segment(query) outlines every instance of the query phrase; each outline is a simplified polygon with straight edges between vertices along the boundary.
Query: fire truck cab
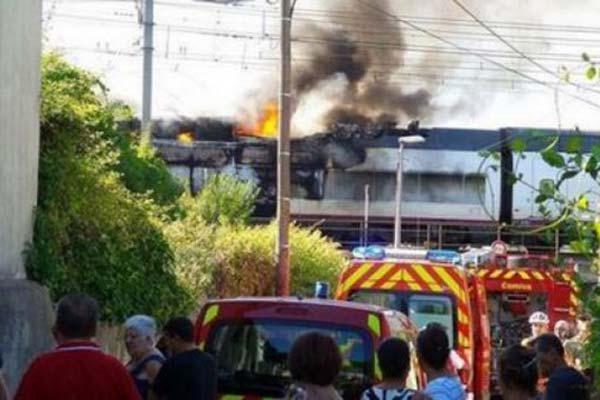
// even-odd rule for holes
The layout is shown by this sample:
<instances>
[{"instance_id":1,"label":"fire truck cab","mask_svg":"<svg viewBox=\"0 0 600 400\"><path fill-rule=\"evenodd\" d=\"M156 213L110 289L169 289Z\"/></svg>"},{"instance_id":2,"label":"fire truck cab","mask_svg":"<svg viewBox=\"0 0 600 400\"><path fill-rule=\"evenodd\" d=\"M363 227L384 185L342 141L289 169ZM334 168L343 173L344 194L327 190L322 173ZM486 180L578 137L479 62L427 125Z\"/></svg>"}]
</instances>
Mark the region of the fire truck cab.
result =
<instances>
[{"instance_id":1,"label":"fire truck cab","mask_svg":"<svg viewBox=\"0 0 600 400\"><path fill-rule=\"evenodd\" d=\"M208 301L202 309L195 326L195 335L197 344L216 358L218 370L218 390L220 399L283 399L291 379L286 359L295 339L304 333L316 331L331 336L337 343L343 356L343 365L335 386L345 400L358 400L365 389L377 382L380 374L375 357L377 347L382 340L390 336L402 337L414 348L416 329L405 316L398 312L375 306L330 300L293 298L234 298ZM413 353L413 367L407 383L407 387L418 388L418 372L416 358Z\"/></svg>"},{"instance_id":2,"label":"fire truck cab","mask_svg":"<svg viewBox=\"0 0 600 400\"><path fill-rule=\"evenodd\" d=\"M446 251L432 251L416 249L367 249L362 252L367 257L362 257L361 251L353 253L356 257L341 273L336 294L337 299L378 305L398 310L404 313L420 328L432 322L440 323L447 328L447 332L454 351L461 357L465 364L463 368L457 371L472 398L479 399L487 398L489 383L490 348L489 324L487 318L487 300L483 283L479 277L456 264L460 259L459 253Z\"/></svg>"},{"instance_id":3,"label":"fire truck cab","mask_svg":"<svg viewBox=\"0 0 600 400\"><path fill-rule=\"evenodd\" d=\"M573 321L575 316L576 298L574 291L572 271L557 268L548 256L540 255L530 255L525 251L509 251L495 255L493 249L476 249L462 254L463 263L477 275L483 282L487 299L491 338L492 355L490 391L493 396L499 395L497 359L502 348L519 343L531 334L528 322L529 316L536 311L542 311L547 314L550 320L549 330L551 331L555 323L560 320Z\"/></svg>"}]
</instances>

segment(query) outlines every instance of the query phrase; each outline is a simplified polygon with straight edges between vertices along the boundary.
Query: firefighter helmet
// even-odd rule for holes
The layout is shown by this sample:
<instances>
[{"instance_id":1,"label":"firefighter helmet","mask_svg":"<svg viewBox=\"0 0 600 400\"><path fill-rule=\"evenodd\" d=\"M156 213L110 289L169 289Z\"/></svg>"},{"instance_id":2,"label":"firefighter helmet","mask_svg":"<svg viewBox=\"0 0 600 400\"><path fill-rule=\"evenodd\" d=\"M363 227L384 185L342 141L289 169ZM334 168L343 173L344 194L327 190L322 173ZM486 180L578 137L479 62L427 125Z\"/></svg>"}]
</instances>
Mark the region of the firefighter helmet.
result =
<instances>
[{"instance_id":1,"label":"firefighter helmet","mask_svg":"<svg viewBox=\"0 0 600 400\"><path fill-rule=\"evenodd\" d=\"M549 324L549 319L546 313L539 311L532 313L529 319L529 324Z\"/></svg>"}]
</instances>

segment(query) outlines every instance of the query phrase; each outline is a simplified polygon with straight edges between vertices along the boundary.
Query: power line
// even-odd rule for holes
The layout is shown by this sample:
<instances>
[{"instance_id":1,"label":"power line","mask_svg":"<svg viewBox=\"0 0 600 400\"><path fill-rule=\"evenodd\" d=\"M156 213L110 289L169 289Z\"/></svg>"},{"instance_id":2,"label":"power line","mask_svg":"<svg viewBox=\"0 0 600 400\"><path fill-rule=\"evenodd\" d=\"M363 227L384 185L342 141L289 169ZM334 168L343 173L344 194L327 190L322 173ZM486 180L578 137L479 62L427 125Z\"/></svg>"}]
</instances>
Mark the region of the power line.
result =
<instances>
[{"instance_id":1,"label":"power line","mask_svg":"<svg viewBox=\"0 0 600 400\"><path fill-rule=\"evenodd\" d=\"M554 41L562 41L570 45L580 45L582 41L587 41L591 45L598 42L598 40L588 39L577 37L567 38L569 37L537 37L523 38L523 34L519 36L509 36L517 41L527 43L536 43L537 40L547 43ZM446 30L429 30L433 32L447 36L454 36L463 40L490 40L490 38L478 32L457 32ZM353 29L353 33L365 34L378 36L391 34L383 30L376 31L370 30L359 30ZM172 23L162 22L163 25L168 24L168 25L177 26L177 23ZM116 20L109 22L121 23ZM70 15L70 17L76 18L76 15ZM299 16L294 19L299 21ZM219 9L219 15L223 14ZM94 17L98 17L98 14L94 14ZM189 15L184 18L189 19ZM81 16L82 18L86 18L86 16ZM131 14L132 18L135 14ZM256 14L257 18L260 15ZM197 24L202 26L202 23Z\"/></svg>"},{"instance_id":2,"label":"power line","mask_svg":"<svg viewBox=\"0 0 600 400\"><path fill-rule=\"evenodd\" d=\"M543 86L559 91L567 96L572 97L595 108L600 109L600 105L584 97L564 91L557 87L555 88L545 82L521 72L511 67L509 67L482 54L471 49L456 44L415 24L400 18L392 14L385 10L361 0L354 0L363 6L387 16L391 19L404 24L414 29L424 33L432 37L461 51L469 53L510 72Z\"/></svg>"},{"instance_id":3,"label":"power line","mask_svg":"<svg viewBox=\"0 0 600 400\"><path fill-rule=\"evenodd\" d=\"M565 32L598 35L600 31L600 26L590 26L555 24L546 24L526 22L504 21L486 21L487 25L495 28L506 29ZM277 10L263 7L258 7L248 4L243 4L232 7L214 4L204 3L180 3L165 1L156 1L157 5L169 6L182 9L189 8L204 11L210 11L217 10L223 14L254 15L261 16L263 13L275 15ZM312 16L319 16L323 18L339 18L351 21L362 19L364 16L358 12L344 11L336 11L323 9L297 8L294 17L295 20L301 19L303 15ZM472 21L464 19L437 17L428 17L409 15L401 15L398 17L411 21L419 22L424 25L441 25L446 27L450 25L455 25L467 27L473 27L477 25ZM66 3L84 3L84 1L70 1L60 0ZM53 0L44 0L44 2L50 2Z\"/></svg>"},{"instance_id":4,"label":"power line","mask_svg":"<svg viewBox=\"0 0 600 400\"><path fill-rule=\"evenodd\" d=\"M501 36L480 19L466 7L458 0L451 0L467 14L470 16L479 24L500 41L516 53L543 71L551 75L561 81L561 77L555 72L549 69L532 58L517 48ZM592 88L582 86L569 81L566 83L580 89L585 90L600 94L600 91Z\"/></svg>"},{"instance_id":5,"label":"power line","mask_svg":"<svg viewBox=\"0 0 600 400\"><path fill-rule=\"evenodd\" d=\"M479 51L478 54L473 54L473 51L457 51L454 49L428 45L414 45L404 46L397 43L377 41L361 40L352 42L368 48L389 49L398 51L424 53L455 55L467 55L479 57L483 55L496 58L513 59L518 59L522 57L511 52L497 50ZM244 39L253 40L258 39L267 40L278 40L278 35L269 33L266 35L262 33L252 32L233 31L227 32L190 27L182 25L164 24L156 24L157 29L163 30L168 29L177 32L219 37L225 37L235 39ZM131 25L136 24L132 21L81 15L63 14L59 14L58 17L68 18L72 18L80 20L127 25ZM567 53L537 53L538 58L548 61L554 61L564 63L574 63L579 61L579 56ZM316 37L297 35L293 41L300 44L323 45L337 43L336 39L327 39Z\"/></svg>"},{"instance_id":6,"label":"power line","mask_svg":"<svg viewBox=\"0 0 600 400\"><path fill-rule=\"evenodd\" d=\"M378 75L385 75L387 83L393 86L403 86L408 82L413 82L417 81L430 84L435 83L439 86L450 86L471 87L477 83L479 90L482 83L507 84L511 86L511 91L515 90L518 86L535 84L527 80L521 80L481 77L457 76L448 76L436 74L431 74L415 72L400 72L390 73L390 71L373 71L365 76L366 79L377 79ZM243 66L247 69L247 67L252 66L265 71L275 71L278 59L274 58L268 59L229 57L230 58L221 57L215 58L213 55L204 53L188 53L188 55L170 55L168 58L163 56L157 57L165 60L184 61L196 61L206 63L217 63L239 65ZM100 54L123 55L137 57L139 53L129 51L117 50L99 49L76 47L65 47L61 50L68 50L92 52ZM311 61L308 59L296 59L295 57L294 62L299 63ZM471 82L471 85L463 84L455 86L454 82Z\"/></svg>"},{"instance_id":7,"label":"power line","mask_svg":"<svg viewBox=\"0 0 600 400\"><path fill-rule=\"evenodd\" d=\"M544 30L580 33L598 34L600 30L600 26L590 26L554 24L546 24L526 22L504 21L487 21L488 25L500 28L526 30ZM319 16L325 18L339 18L351 21L364 19L364 15L358 12L348 11L337 11L326 9L320 9L300 7L295 9L294 19L296 20L304 15L315 16ZM414 16L410 15L400 15L399 17L404 19L411 20L425 24L434 24L446 26L450 24L472 27L477 25L470 20L454 18ZM261 7L257 7L250 4L244 4L234 7L227 7L226 13L247 15L253 13L258 15L263 13L276 14L278 10ZM200 3L195 4L191 3L187 4L164 1L157 1L156 4L161 5L180 8L187 8L200 10L215 9L223 10L223 6Z\"/></svg>"},{"instance_id":8,"label":"power line","mask_svg":"<svg viewBox=\"0 0 600 400\"><path fill-rule=\"evenodd\" d=\"M194 33L227 37L245 39L265 39L278 40L277 33L263 33L243 31L231 31L225 32L199 28L190 26L164 22L156 23L157 28L165 29L169 28L179 32ZM75 14L58 13L57 17L99 22L120 24L127 25L136 24L131 20L127 20L104 17ZM372 40L355 40L354 43L362 45L369 46L404 49L401 44L395 43L390 41ZM536 56L543 57L548 57L548 60L562 61L566 58L575 61L581 60L579 54L563 53L555 53L537 53ZM313 36L295 35L296 41L313 41L321 43L334 43L334 40ZM507 58L515 58L511 52L504 52L500 50L488 50L480 52L482 54ZM421 46L437 52L444 49L432 46ZM467 39L480 42L482 39ZM411 49L418 49L417 44ZM461 54L470 54L467 52L461 52ZM520 54L518 58L524 58Z\"/></svg>"}]
</instances>

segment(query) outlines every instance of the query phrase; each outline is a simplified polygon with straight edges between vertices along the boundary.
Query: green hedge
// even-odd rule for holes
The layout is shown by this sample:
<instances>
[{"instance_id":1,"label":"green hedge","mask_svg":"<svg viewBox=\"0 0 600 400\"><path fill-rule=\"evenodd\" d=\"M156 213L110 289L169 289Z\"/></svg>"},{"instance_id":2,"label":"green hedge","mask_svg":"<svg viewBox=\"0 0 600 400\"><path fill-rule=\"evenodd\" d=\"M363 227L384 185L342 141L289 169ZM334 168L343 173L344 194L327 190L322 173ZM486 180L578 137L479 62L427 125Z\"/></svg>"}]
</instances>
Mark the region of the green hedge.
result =
<instances>
[{"instance_id":1,"label":"green hedge","mask_svg":"<svg viewBox=\"0 0 600 400\"><path fill-rule=\"evenodd\" d=\"M34 238L27 251L26 267L29 277L47 286L55 300L64 294L75 290L88 292L101 302L104 320L119 320L135 312L147 313L163 319L173 314L190 311L191 296L176 278L173 252L163 233L164 210L155 203L154 199L165 204L176 200L177 183L166 178L164 165L150 154L139 154L137 145L126 135L116 129L116 117L129 112L126 107L108 101L105 88L95 76L69 64L55 53L43 56L42 73L41 134L38 205L34 229ZM146 176L163 176L158 186L152 186Z\"/></svg>"}]
</instances>

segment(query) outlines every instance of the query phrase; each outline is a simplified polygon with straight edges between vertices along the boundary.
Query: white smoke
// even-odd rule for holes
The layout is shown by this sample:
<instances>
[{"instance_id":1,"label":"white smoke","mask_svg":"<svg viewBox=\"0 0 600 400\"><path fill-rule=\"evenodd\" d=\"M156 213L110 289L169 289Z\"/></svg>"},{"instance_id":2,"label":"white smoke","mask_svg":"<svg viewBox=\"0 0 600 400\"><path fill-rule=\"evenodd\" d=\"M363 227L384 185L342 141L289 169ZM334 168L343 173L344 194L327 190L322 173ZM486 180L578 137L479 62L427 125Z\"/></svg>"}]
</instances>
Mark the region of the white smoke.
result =
<instances>
[{"instance_id":1,"label":"white smoke","mask_svg":"<svg viewBox=\"0 0 600 400\"><path fill-rule=\"evenodd\" d=\"M347 78L343 73L338 73L331 78L321 82L311 91L300 98L294 113L292 124L292 131L294 136L298 137L311 135L318 132L322 132L326 130L325 122L328 112L334 107L346 96L349 89L349 83Z\"/></svg>"}]
</instances>

